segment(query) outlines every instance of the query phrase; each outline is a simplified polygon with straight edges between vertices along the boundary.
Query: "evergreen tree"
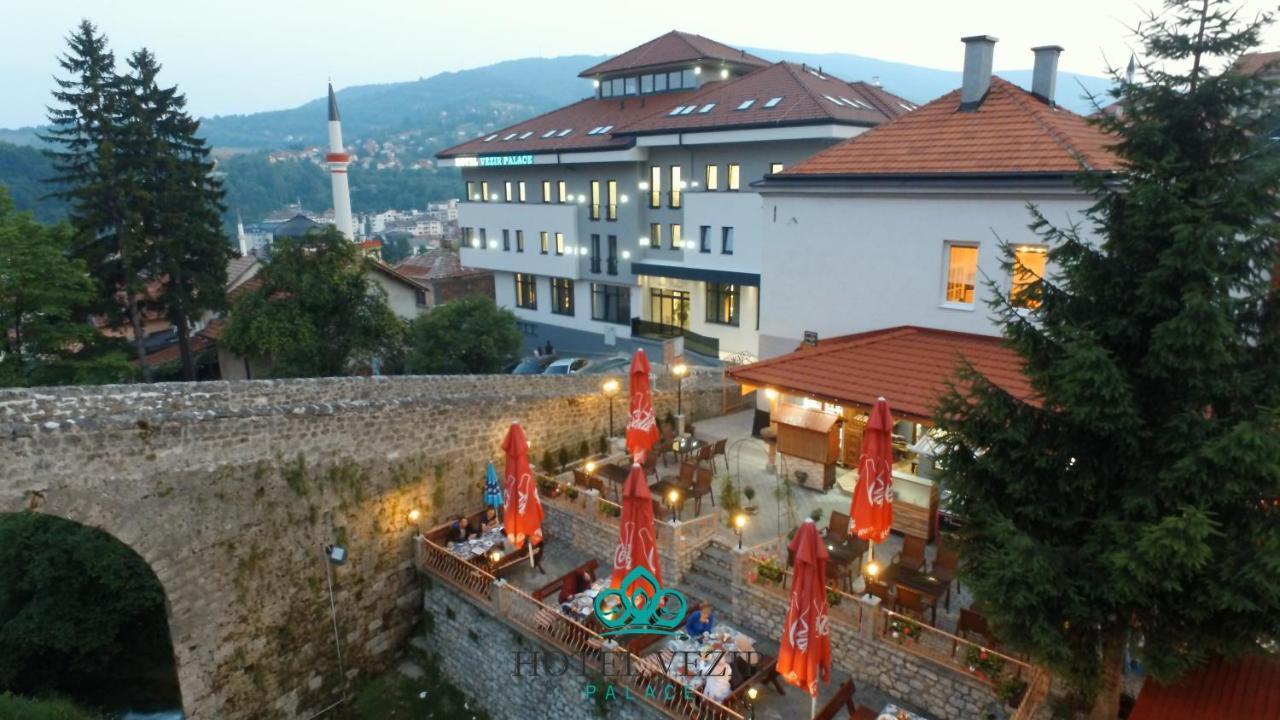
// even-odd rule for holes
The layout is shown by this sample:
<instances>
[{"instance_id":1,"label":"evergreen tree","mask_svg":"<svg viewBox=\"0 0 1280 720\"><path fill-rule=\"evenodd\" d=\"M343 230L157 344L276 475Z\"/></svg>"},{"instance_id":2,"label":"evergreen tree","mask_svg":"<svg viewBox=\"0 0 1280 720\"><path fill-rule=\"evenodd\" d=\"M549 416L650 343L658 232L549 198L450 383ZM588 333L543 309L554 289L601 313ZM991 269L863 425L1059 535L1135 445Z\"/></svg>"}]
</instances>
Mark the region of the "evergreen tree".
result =
<instances>
[{"instance_id":1,"label":"evergreen tree","mask_svg":"<svg viewBox=\"0 0 1280 720\"><path fill-rule=\"evenodd\" d=\"M166 312L176 331L185 379L195 380L195 364L190 348L190 328L204 311L221 309L225 301L226 265L233 251L221 231L221 185L212 175L213 167L205 141L196 135L200 124L184 111L186 100L175 87L161 88L156 80L161 66L146 48L132 54L128 61L130 73L121 79L121 161L141 190L140 229L148 239L148 275L157 289L155 303Z\"/></svg>"},{"instance_id":2,"label":"evergreen tree","mask_svg":"<svg viewBox=\"0 0 1280 720\"><path fill-rule=\"evenodd\" d=\"M1126 647L1160 680L1170 680L1214 655L1256 652L1280 634L1280 330L1275 286L1278 167L1274 153L1257 151L1258 110L1269 88L1261 79L1217 71L1256 46L1269 16L1242 23L1223 0L1168 0L1164 13L1138 29L1145 51L1144 82L1130 84L1115 72L1125 113L1099 119L1128 168L1121 180L1087 176L1081 179L1096 200L1086 220L1100 239L1090 242L1078 227L1054 227L1036 212L1033 229L1050 244L1050 271L1027 291L1036 308L1025 315L1004 299L992 301L1006 340L1021 356L1037 397L1033 403L1014 398L970 369L938 408L938 427L945 432L944 473L964 522L958 537L965 577L1005 643L1064 675L1094 700L1090 718L1113 720L1117 714ZM1011 247L1004 247L1006 270L1015 270Z\"/></svg>"},{"instance_id":3,"label":"evergreen tree","mask_svg":"<svg viewBox=\"0 0 1280 720\"><path fill-rule=\"evenodd\" d=\"M47 228L36 223L28 213L15 213L4 188L0 186L0 387L113 382L128 377L130 370L121 353L113 350L87 320L95 294L93 284L82 263L66 256L73 231L65 224Z\"/></svg>"},{"instance_id":4,"label":"evergreen tree","mask_svg":"<svg viewBox=\"0 0 1280 720\"><path fill-rule=\"evenodd\" d=\"M118 324L126 324L133 330L135 351L146 380L151 380L151 370L145 359L143 315L149 308L152 294L144 274L149 251L140 229L139 211L143 205L136 175L129 173L119 158L121 108L120 82L115 69L115 60L104 35L98 33L94 25L85 19L68 39L68 51L58 62L69 77L56 79L57 88L52 95L61 107L49 108L50 130L40 137L55 146L49 153L57 174L52 180L57 188L55 196L70 202L70 219L77 232L73 255L85 261L89 273L98 283L97 311Z\"/></svg>"},{"instance_id":5,"label":"evergreen tree","mask_svg":"<svg viewBox=\"0 0 1280 720\"><path fill-rule=\"evenodd\" d=\"M397 363L402 352L404 324L391 310L382 289L366 277L371 261L359 254L356 246L331 227L299 238L280 238L273 244L270 257L256 277L261 279L261 287L239 299L231 309L228 325L219 342L232 351L253 361L269 364L274 377L309 377L345 375L371 366L376 358L385 365Z\"/></svg>"}]
</instances>

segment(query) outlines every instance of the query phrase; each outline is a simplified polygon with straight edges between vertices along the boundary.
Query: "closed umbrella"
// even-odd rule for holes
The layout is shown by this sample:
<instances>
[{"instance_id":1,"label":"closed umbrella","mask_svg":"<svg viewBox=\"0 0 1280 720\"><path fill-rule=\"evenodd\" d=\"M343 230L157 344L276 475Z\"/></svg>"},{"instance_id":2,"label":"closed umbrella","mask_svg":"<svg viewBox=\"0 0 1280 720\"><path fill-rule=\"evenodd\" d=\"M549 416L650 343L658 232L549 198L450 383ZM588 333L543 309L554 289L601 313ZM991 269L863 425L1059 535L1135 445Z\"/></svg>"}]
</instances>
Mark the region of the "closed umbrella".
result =
<instances>
[{"instance_id":1,"label":"closed umbrella","mask_svg":"<svg viewBox=\"0 0 1280 720\"><path fill-rule=\"evenodd\" d=\"M646 454L660 438L652 402L652 394L650 384L650 364L643 349L637 349L633 356L629 374L630 395L628 419L626 431L626 446L636 462L644 463Z\"/></svg>"},{"instance_id":2,"label":"closed umbrella","mask_svg":"<svg viewBox=\"0 0 1280 720\"><path fill-rule=\"evenodd\" d=\"M499 482L495 467L492 461L487 462L484 490L484 505L487 507L492 507L496 509L502 509L504 504L504 494Z\"/></svg>"},{"instance_id":3,"label":"closed umbrella","mask_svg":"<svg viewBox=\"0 0 1280 720\"><path fill-rule=\"evenodd\" d=\"M517 423L513 422L502 445L506 458L506 477L507 491L505 500L504 523L508 541L518 550L528 542L530 564L534 565L533 546L541 543L543 539L542 526L543 510L537 491L528 457L528 443L522 427Z\"/></svg>"},{"instance_id":4,"label":"closed umbrella","mask_svg":"<svg viewBox=\"0 0 1280 720\"><path fill-rule=\"evenodd\" d=\"M661 574L656 549L652 498L643 469L639 463L633 463L625 483L623 492L619 542L615 552L614 565L610 585L613 589L621 589L627 597L634 597L634 587L622 588L623 581L636 567L645 567L652 579L661 585ZM657 587L644 587L644 596L652 598L657 591ZM641 572L634 584L646 582Z\"/></svg>"},{"instance_id":5,"label":"closed umbrella","mask_svg":"<svg viewBox=\"0 0 1280 720\"><path fill-rule=\"evenodd\" d=\"M893 497L892 466L893 462L892 433L893 422L889 406L884 397L878 397L863 434L858 469L858 479L851 502L851 533L871 543L880 543L888 536L893 519Z\"/></svg>"},{"instance_id":6,"label":"closed umbrella","mask_svg":"<svg viewBox=\"0 0 1280 720\"><path fill-rule=\"evenodd\" d=\"M805 690L811 695L811 718L815 709L819 681L830 682L831 655L828 610L826 590L826 567L829 554L812 519L805 519L788 547L794 559L792 588L782 636L776 669L786 682Z\"/></svg>"}]
</instances>

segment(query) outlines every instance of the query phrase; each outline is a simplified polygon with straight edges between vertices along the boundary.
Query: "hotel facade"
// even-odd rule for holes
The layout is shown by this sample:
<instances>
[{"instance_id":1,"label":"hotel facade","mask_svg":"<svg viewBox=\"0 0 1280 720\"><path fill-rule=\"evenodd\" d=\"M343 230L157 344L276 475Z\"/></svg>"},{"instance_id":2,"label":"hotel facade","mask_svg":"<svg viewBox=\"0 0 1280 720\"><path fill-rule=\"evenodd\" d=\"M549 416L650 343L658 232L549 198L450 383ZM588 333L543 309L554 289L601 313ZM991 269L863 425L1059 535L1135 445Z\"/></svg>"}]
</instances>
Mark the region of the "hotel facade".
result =
<instances>
[{"instance_id":1,"label":"hotel facade","mask_svg":"<svg viewBox=\"0 0 1280 720\"><path fill-rule=\"evenodd\" d=\"M786 62L773 63L696 35L672 32L581 72L594 94L579 102L439 152L441 165L460 167L467 192L458 209L463 265L494 271L497 304L514 310L530 348L551 341L561 353L622 351L675 336L684 336L685 351L709 359L753 359L759 355L760 315L771 299L761 292L765 206L752 183L914 109L914 105L871 84L845 82L812 67Z\"/></svg>"}]
</instances>

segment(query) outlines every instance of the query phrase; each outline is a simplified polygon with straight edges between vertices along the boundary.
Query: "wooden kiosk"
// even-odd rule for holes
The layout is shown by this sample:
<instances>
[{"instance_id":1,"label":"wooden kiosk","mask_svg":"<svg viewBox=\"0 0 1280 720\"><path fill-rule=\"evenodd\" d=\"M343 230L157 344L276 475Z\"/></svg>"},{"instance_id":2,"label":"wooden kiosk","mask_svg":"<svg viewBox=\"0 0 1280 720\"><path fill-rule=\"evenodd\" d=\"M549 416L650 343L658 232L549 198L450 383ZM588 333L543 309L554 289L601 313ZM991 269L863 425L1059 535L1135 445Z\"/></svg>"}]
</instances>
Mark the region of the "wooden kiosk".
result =
<instances>
[{"instance_id":1,"label":"wooden kiosk","mask_svg":"<svg viewBox=\"0 0 1280 720\"><path fill-rule=\"evenodd\" d=\"M777 450L779 457L779 468L787 473L787 479L805 487L822 491L828 490L834 485L836 476L836 465L840 455L840 418L834 415L791 405L780 405L773 416L777 429Z\"/></svg>"}]
</instances>

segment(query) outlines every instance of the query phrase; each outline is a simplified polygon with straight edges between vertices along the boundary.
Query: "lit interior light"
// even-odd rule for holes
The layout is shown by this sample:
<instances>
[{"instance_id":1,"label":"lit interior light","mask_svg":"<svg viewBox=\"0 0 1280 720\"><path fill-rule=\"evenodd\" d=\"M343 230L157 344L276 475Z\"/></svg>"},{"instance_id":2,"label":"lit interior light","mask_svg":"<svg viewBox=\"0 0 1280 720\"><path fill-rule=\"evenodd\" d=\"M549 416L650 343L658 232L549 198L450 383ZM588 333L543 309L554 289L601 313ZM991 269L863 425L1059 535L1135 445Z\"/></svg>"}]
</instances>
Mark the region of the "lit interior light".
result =
<instances>
[{"instance_id":1,"label":"lit interior light","mask_svg":"<svg viewBox=\"0 0 1280 720\"><path fill-rule=\"evenodd\" d=\"M495 240L489 242L489 248L492 249L497 249L499 243Z\"/></svg>"},{"instance_id":2,"label":"lit interior light","mask_svg":"<svg viewBox=\"0 0 1280 720\"><path fill-rule=\"evenodd\" d=\"M685 249L690 250L694 250L695 246L694 242L690 240L691 241L685 241L684 244Z\"/></svg>"},{"instance_id":3,"label":"lit interior light","mask_svg":"<svg viewBox=\"0 0 1280 720\"><path fill-rule=\"evenodd\" d=\"M765 394L768 399L772 400L777 398L778 394L777 390L773 388L765 388Z\"/></svg>"},{"instance_id":4,"label":"lit interior light","mask_svg":"<svg viewBox=\"0 0 1280 720\"><path fill-rule=\"evenodd\" d=\"M478 201L479 199L479 195L474 193L471 197L472 202L473 201Z\"/></svg>"},{"instance_id":5,"label":"lit interior light","mask_svg":"<svg viewBox=\"0 0 1280 720\"><path fill-rule=\"evenodd\" d=\"M680 181L680 189L687 189L688 185L688 183L684 181Z\"/></svg>"},{"instance_id":6,"label":"lit interior light","mask_svg":"<svg viewBox=\"0 0 1280 720\"><path fill-rule=\"evenodd\" d=\"M499 199L499 195L495 193L495 194L492 195L492 200L494 201L498 201Z\"/></svg>"},{"instance_id":7,"label":"lit interior light","mask_svg":"<svg viewBox=\"0 0 1280 720\"><path fill-rule=\"evenodd\" d=\"M631 255L630 251L626 250L625 250L623 251L622 252L622 256L623 260L628 259L632 256Z\"/></svg>"},{"instance_id":8,"label":"lit interior light","mask_svg":"<svg viewBox=\"0 0 1280 720\"><path fill-rule=\"evenodd\" d=\"M588 249L584 247L580 247L579 250L579 254L584 256L588 254Z\"/></svg>"},{"instance_id":9,"label":"lit interior light","mask_svg":"<svg viewBox=\"0 0 1280 720\"><path fill-rule=\"evenodd\" d=\"M599 80L593 80L593 87L597 88L601 85Z\"/></svg>"},{"instance_id":10,"label":"lit interior light","mask_svg":"<svg viewBox=\"0 0 1280 720\"><path fill-rule=\"evenodd\" d=\"M583 205L586 201L586 196L584 195L579 195L578 198L578 202Z\"/></svg>"},{"instance_id":11,"label":"lit interior light","mask_svg":"<svg viewBox=\"0 0 1280 720\"><path fill-rule=\"evenodd\" d=\"M697 181L693 181L692 183L692 187L696 188L699 187L699 182Z\"/></svg>"}]
</instances>

